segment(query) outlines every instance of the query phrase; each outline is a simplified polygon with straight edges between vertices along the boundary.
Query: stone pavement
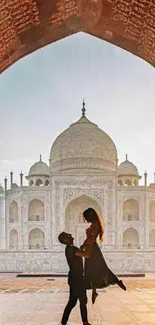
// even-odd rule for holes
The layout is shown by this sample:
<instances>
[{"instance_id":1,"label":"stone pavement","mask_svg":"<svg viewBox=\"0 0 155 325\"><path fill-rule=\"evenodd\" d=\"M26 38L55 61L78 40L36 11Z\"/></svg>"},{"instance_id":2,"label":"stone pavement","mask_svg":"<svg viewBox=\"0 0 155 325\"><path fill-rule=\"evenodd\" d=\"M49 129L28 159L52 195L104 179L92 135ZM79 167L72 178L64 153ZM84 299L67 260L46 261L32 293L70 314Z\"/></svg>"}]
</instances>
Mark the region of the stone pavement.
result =
<instances>
[{"instance_id":1,"label":"stone pavement","mask_svg":"<svg viewBox=\"0 0 155 325\"><path fill-rule=\"evenodd\" d=\"M46 281L49 285L44 285L39 289L35 286L30 286L28 288L18 288L18 290L12 286L0 292L0 325L56 325L60 324L61 315L68 299L68 295L66 283L66 279L64 279L58 282ZM155 288L144 288L132 287L132 290L125 292L116 286L110 287L105 290L100 290L99 295L94 306L91 305L90 292L88 294L89 302L88 304L89 320L92 325L155 325ZM81 322L78 303L71 315L68 325L80 325Z\"/></svg>"}]
</instances>

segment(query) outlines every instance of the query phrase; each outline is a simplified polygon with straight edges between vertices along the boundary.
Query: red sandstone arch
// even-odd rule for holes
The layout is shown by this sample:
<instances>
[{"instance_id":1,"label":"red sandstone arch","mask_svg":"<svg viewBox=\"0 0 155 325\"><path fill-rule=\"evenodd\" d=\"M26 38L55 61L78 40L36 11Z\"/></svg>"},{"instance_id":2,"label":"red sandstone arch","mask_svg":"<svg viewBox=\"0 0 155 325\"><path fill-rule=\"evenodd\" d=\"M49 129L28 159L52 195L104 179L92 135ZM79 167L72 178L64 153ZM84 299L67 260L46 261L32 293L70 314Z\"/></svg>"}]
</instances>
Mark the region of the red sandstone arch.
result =
<instances>
[{"instance_id":1,"label":"red sandstone arch","mask_svg":"<svg viewBox=\"0 0 155 325\"><path fill-rule=\"evenodd\" d=\"M0 0L0 73L8 67L26 55L42 47L72 34L82 31L90 34L107 41L128 51L140 57L155 67L155 0Z\"/></svg>"}]
</instances>

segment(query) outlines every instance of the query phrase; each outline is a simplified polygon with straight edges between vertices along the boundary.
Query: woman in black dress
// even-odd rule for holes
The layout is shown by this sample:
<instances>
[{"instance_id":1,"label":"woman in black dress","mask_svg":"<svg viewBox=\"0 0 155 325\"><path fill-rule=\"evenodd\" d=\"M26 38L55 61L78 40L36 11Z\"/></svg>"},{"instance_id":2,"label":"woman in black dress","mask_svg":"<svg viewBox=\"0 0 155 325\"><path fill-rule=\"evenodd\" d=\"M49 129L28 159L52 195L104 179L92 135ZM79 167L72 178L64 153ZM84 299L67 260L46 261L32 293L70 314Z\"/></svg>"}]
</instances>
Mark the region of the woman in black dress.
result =
<instances>
[{"instance_id":1,"label":"woman in black dress","mask_svg":"<svg viewBox=\"0 0 155 325\"><path fill-rule=\"evenodd\" d=\"M117 284L121 288L126 291L126 288L122 281L118 279L116 275L109 269L107 265L100 249L96 241L99 235L100 242L102 242L104 233L103 222L94 209L88 208L83 214L84 220L92 224L86 231L86 239L81 247L83 249L88 251L90 255L89 257L85 259L85 277L86 285L87 289L92 289L92 303L94 304L96 299L98 295L96 291L97 288L104 288L108 286Z\"/></svg>"}]
</instances>

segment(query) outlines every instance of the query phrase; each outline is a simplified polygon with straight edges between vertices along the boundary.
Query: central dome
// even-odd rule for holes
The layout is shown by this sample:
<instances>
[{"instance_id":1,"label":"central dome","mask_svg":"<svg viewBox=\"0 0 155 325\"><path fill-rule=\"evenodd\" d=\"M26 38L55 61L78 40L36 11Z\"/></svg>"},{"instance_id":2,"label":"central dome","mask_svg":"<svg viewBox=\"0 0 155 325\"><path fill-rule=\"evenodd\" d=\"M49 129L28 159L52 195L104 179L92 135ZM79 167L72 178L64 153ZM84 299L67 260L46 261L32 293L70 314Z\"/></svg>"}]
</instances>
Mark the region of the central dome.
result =
<instances>
[{"instance_id":1,"label":"central dome","mask_svg":"<svg viewBox=\"0 0 155 325\"><path fill-rule=\"evenodd\" d=\"M117 151L115 145L110 137L95 124L88 120L85 116L85 113L77 122L70 125L70 127L63 132L57 137L52 146L50 156L51 166L52 172L65 170L80 169L92 169L101 170L116 171Z\"/></svg>"}]
</instances>

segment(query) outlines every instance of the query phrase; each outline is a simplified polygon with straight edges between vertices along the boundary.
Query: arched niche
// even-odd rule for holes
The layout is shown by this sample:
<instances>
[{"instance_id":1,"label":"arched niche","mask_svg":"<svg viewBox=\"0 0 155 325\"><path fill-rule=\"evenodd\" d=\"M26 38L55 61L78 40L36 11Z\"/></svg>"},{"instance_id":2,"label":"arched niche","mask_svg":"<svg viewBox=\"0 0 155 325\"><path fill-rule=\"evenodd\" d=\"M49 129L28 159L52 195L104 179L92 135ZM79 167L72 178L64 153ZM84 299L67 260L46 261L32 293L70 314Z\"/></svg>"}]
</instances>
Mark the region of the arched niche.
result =
<instances>
[{"instance_id":1,"label":"arched niche","mask_svg":"<svg viewBox=\"0 0 155 325\"><path fill-rule=\"evenodd\" d=\"M73 199L67 206L65 210L65 228L66 232L71 233L73 236L75 240L75 244L78 245L78 246L82 244L85 239L86 235L85 236L85 231L89 226L89 224L84 222L83 217L83 211L90 207L96 210L96 211L102 218L102 210L98 202L94 199L86 195L82 195L77 198Z\"/></svg>"},{"instance_id":2,"label":"arched niche","mask_svg":"<svg viewBox=\"0 0 155 325\"><path fill-rule=\"evenodd\" d=\"M126 179L124 184L126 185L124 186L131 186L132 184L130 179Z\"/></svg>"},{"instance_id":3,"label":"arched niche","mask_svg":"<svg viewBox=\"0 0 155 325\"><path fill-rule=\"evenodd\" d=\"M155 229L152 229L149 234L149 246L155 249Z\"/></svg>"},{"instance_id":4,"label":"arched niche","mask_svg":"<svg viewBox=\"0 0 155 325\"><path fill-rule=\"evenodd\" d=\"M155 222L155 201L151 201L149 207L149 218L151 222Z\"/></svg>"},{"instance_id":5,"label":"arched niche","mask_svg":"<svg viewBox=\"0 0 155 325\"><path fill-rule=\"evenodd\" d=\"M126 230L123 234L123 248L128 249L138 249L139 247L139 235L137 230L133 228L130 228Z\"/></svg>"},{"instance_id":6,"label":"arched niche","mask_svg":"<svg viewBox=\"0 0 155 325\"><path fill-rule=\"evenodd\" d=\"M138 204L137 200L133 199L129 199L125 201L124 200L123 207L123 221L138 221L139 219L139 202Z\"/></svg>"},{"instance_id":7,"label":"arched niche","mask_svg":"<svg viewBox=\"0 0 155 325\"><path fill-rule=\"evenodd\" d=\"M40 200L36 198L31 201L30 202L28 208L28 221L44 221L45 218L44 217L45 212L44 209L44 203Z\"/></svg>"},{"instance_id":8,"label":"arched niche","mask_svg":"<svg viewBox=\"0 0 155 325\"><path fill-rule=\"evenodd\" d=\"M29 232L28 242L29 248L30 249L36 249L41 250L45 248L45 237L44 233L41 229L37 228L33 229Z\"/></svg>"},{"instance_id":9,"label":"arched niche","mask_svg":"<svg viewBox=\"0 0 155 325\"><path fill-rule=\"evenodd\" d=\"M18 220L18 205L16 201L14 200L13 200L10 205L9 208L9 221L10 223L15 222L19 221Z\"/></svg>"},{"instance_id":10,"label":"arched niche","mask_svg":"<svg viewBox=\"0 0 155 325\"><path fill-rule=\"evenodd\" d=\"M9 240L9 248L12 249L17 249L18 247L18 234L17 230L13 229L12 229L10 233Z\"/></svg>"},{"instance_id":11,"label":"arched niche","mask_svg":"<svg viewBox=\"0 0 155 325\"><path fill-rule=\"evenodd\" d=\"M46 180L45 182L45 186L48 186L49 184L49 180Z\"/></svg>"},{"instance_id":12,"label":"arched niche","mask_svg":"<svg viewBox=\"0 0 155 325\"><path fill-rule=\"evenodd\" d=\"M43 181L41 179L37 179L36 182L36 186L43 186Z\"/></svg>"}]
</instances>

